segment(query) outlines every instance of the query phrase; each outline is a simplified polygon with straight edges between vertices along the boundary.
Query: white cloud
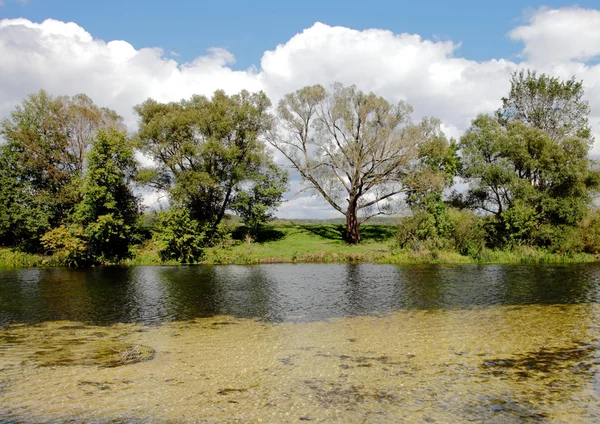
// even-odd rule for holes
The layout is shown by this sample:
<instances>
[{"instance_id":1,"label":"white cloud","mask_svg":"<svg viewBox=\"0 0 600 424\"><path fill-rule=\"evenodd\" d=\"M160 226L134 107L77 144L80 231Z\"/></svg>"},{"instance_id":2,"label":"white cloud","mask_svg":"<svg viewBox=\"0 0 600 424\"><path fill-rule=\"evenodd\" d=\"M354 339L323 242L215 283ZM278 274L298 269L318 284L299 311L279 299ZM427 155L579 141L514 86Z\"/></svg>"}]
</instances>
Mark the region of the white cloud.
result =
<instances>
[{"instance_id":1,"label":"white cloud","mask_svg":"<svg viewBox=\"0 0 600 424\"><path fill-rule=\"evenodd\" d=\"M575 60L585 61L600 55L600 10L584 9L576 7L557 9L540 9L531 16L527 25L520 26L511 31L509 35L513 40L522 41L525 45L522 54L530 63L540 65Z\"/></svg>"},{"instance_id":2,"label":"white cloud","mask_svg":"<svg viewBox=\"0 0 600 424\"><path fill-rule=\"evenodd\" d=\"M575 77L584 81L592 109L591 123L600 142L600 66L586 62L600 54L600 11L591 9L566 8L553 10L536 10L526 24L514 29L508 36L523 43L522 64L501 58L482 62L454 56L459 44L451 41L430 41L413 34L395 34L387 30L373 29L361 31L317 23L262 56L261 69L233 70L230 66L235 60L231 53L223 49L213 48L189 63L178 63L173 57L156 48L136 49L126 41L116 40L108 42L96 39L78 24L50 20L36 24L24 19L0 20L0 117L4 116L28 94L43 88L57 95L84 92L101 105L115 109L124 116L130 129L135 131L136 119L131 107L150 97L163 101L173 101L196 94L209 95L219 87L233 94L242 89L265 91L275 103L285 94L308 84L340 82L357 85L362 90L373 91L393 101L403 99L415 107L415 120L425 115L441 118L448 134L458 138L478 113L492 112L500 106L500 98L508 93L510 73L522 67L530 67L564 78ZM336 216L325 204L299 195L281 208L281 216ZM596 144L594 154L600 153Z\"/></svg>"},{"instance_id":3,"label":"white cloud","mask_svg":"<svg viewBox=\"0 0 600 424\"><path fill-rule=\"evenodd\" d=\"M161 49L153 48L135 49L128 42L118 40L107 42L95 39L76 23L66 23L50 19L38 24L24 19L0 20L0 114L5 117L13 107L28 94L43 88L54 94L74 94L85 91L96 103L113 108L124 116L129 127L134 130L136 123L132 107L150 97L160 101L173 101L195 94L210 94L221 87L232 94L244 88L255 90L262 89L257 77L253 72L234 71L226 66L235 60L230 53L221 49L212 49L192 62L180 65L175 61L165 57Z\"/></svg>"}]
</instances>

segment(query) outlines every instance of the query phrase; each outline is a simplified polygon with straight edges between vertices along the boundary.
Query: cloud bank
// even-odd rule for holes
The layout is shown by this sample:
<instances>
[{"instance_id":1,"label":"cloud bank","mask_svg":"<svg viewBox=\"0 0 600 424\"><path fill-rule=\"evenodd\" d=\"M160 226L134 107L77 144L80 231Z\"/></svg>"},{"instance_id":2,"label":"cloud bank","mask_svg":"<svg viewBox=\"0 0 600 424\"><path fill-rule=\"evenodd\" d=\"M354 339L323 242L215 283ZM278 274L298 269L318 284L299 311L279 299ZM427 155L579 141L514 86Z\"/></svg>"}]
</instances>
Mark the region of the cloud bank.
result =
<instances>
[{"instance_id":1,"label":"cloud bank","mask_svg":"<svg viewBox=\"0 0 600 424\"><path fill-rule=\"evenodd\" d=\"M541 9L531 14L526 23L513 29L507 36L523 46L520 52L520 62L499 58L487 61L476 61L454 55L460 43L449 41L431 41L414 34L395 34L383 29L357 30L318 23L263 54L260 69L234 70L230 66L236 60L230 52L215 47L188 63L178 63L159 48L136 49L126 41L116 40L107 42L97 39L76 23L51 20L35 23L25 19L1 20L0 26L0 118L5 117L25 96L42 88L56 95L86 93L98 104L114 109L124 117L129 128L134 131L137 125L132 107L150 97L160 101L172 101L198 94L208 95L220 88L231 94L246 89L253 91L264 90L275 103L285 94L306 85L318 83L328 85L335 81L357 85L361 90L372 91L393 101L404 99L415 108L414 118L433 116L440 118L449 136L459 137L477 114L491 112L500 106L502 96L508 94L510 73L519 68L531 68L563 78L575 77L583 80L592 111L591 121L597 141L592 153L600 155L600 34L600 10L573 7L557 9ZM339 216L320 201L299 195L283 206L278 215L284 217Z\"/></svg>"}]
</instances>

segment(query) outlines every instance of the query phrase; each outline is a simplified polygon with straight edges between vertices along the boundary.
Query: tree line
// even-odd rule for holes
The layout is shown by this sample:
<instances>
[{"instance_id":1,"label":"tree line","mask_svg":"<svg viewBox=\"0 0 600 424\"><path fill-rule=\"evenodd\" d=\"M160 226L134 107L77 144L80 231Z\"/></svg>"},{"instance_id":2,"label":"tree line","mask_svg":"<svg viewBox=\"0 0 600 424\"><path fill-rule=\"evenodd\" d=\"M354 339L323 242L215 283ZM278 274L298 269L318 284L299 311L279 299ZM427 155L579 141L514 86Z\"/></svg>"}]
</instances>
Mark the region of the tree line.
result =
<instances>
[{"instance_id":1,"label":"tree line","mask_svg":"<svg viewBox=\"0 0 600 424\"><path fill-rule=\"evenodd\" d=\"M582 83L573 78L567 81L530 71L518 71L511 76L511 90L496 113L477 116L460 140L447 139L437 118L426 118L414 123L411 106L404 102L392 103L379 96L337 83L328 89L316 84L286 95L274 109L265 94L243 91L233 96L219 90L211 98L196 95L178 102L162 103L149 99L134 108L139 120L138 132L129 136L118 113L98 106L86 95L54 97L43 91L27 96L0 125L0 244L25 251L58 255L62 263L76 266L119 262L132 256L132 247L152 236L164 260L197 262L205 247L218 243L230 230L223 222L230 213L238 215L253 236L272 218L288 187L288 172L274 161L275 151L301 176L305 190L324 199L347 219L344 240L350 244L360 243L360 225L375 216L400 214L397 243L401 249L454 249L463 254L476 255L483 247L503 249L524 245L556 251L597 253L600 248L600 220L592 202L600 183L600 171L588 155L593 142ZM154 190L168 197L170 208L160 213L150 235L141 225L141 202L135 190ZM137 151L152 159L152 167L141 167L134 157ZM461 181L467 188L455 189Z\"/></svg>"}]
</instances>

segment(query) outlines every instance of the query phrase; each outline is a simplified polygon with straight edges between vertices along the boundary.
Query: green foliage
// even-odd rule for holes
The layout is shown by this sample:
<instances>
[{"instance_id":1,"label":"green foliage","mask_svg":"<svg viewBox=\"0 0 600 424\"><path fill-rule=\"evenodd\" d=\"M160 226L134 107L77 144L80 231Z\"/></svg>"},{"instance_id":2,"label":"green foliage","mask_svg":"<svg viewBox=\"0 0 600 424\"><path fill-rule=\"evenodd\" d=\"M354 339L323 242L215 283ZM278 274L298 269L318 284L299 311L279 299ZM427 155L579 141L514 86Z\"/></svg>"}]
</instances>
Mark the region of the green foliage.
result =
<instances>
[{"instance_id":1,"label":"green foliage","mask_svg":"<svg viewBox=\"0 0 600 424\"><path fill-rule=\"evenodd\" d=\"M408 176L405 183L408 188L406 201L412 213L411 217L401 220L400 227L398 231L398 243L401 248L408 247L414 250L419 250L425 248L443 249L449 245L449 238L452 227L446 205L443 200L443 190L453 184L453 180L460 169L460 163L457 153L458 148L454 140L448 141L442 132L437 131L419 146L418 160L412 174ZM439 122L428 124L431 129L439 126Z\"/></svg>"},{"instance_id":2,"label":"green foliage","mask_svg":"<svg viewBox=\"0 0 600 424\"><path fill-rule=\"evenodd\" d=\"M478 116L460 142L463 163L462 176L470 181L468 197L461 202L465 205L472 205L495 216L496 220L487 224L491 246L515 246L524 244L550 247L562 239L568 227L574 228L585 216L591 201L591 193L598 188L598 172L587 156L592 140L587 121L588 105L582 99L583 92L581 84L572 80L565 82L544 75L538 76L533 72L513 74L510 97L503 99L503 106L495 118L483 115Z\"/></svg>"},{"instance_id":3,"label":"green foliage","mask_svg":"<svg viewBox=\"0 0 600 424\"><path fill-rule=\"evenodd\" d=\"M511 121L518 121L528 126L539 129L547 134L551 139L556 141L574 137L582 139L589 145L593 144L593 139L588 121L590 110L588 102L583 100L584 91L582 82L572 79L565 81L543 74L538 75L535 71L523 70L513 73L511 79L511 89L508 97L502 99L503 106L496 114L500 122L505 126Z\"/></svg>"},{"instance_id":4,"label":"green foliage","mask_svg":"<svg viewBox=\"0 0 600 424\"><path fill-rule=\"evenodd\" d=\"M241 216L243 224L249 229L251 236L256 236L264 225L274 218L273 210L281 204L282 197L287 188L288 177L287 172L272 164L265 168L264 172L259 174L254 177L251 187L245 190L239 190L232 205L232 209Z\"/></svg>"},{"instance_id":5,"label":"green foliage","mask_svg":"<svg viewBox=\"0 0 600 424\"><path fill-rule=\"evenodd\" d=\"M9 268L17 268L34 267L43 266L48 264L46 260L41 255L28 253L13 249L5 248L0 248L0 269Z\"/></svg>"},{"instance_id":6,"label":"green foliage","mask_svg":"<svg viewBox=\"0 0 600 424\"><path fill-rule=\"evenodd\" d=\"M80 201L80 188L84 167L84 158L90 142L99 128L112 128L122 126L121 119L115 112L98 107L86 96L81 94L73 97L54 97L43 91L31 95L13 110L9 118L4 120L0 127L0 135L5 141L0 150L0 179L3 184L1 202L11 203L8 208L0 211L0 239L11 244L30 251L40 250L39 237L45 232L60 225L73 211L74 206ZM22 200L22 206L12 204L12 197Z\"/></svg>"},{"instance_id":7,"label":"green foliage","mask_svg":"<svg viewBox=\"0 0 600 424\"><path fill-rule=\"evenodd\" d=\"M600 255L600 209L595 209L590 211L586 217L582 220L576 228L570 228L564 232L563 236L560 241L560 244L556 243L561 251L571 254L572 253L583 252L596 255Z\"/></svg>"},{"instance_id":8,"label":"green foliage","mask_svg":"<svg viewBox=\"0 0 600 424\"><path fill-rule=\"evenodd\" d=\"M163 261L175 260L181 263L196 263L200 261L204 254L204 248L206 241L206 234L205 227L192 217L188 209L174 207L167 211L159 214L155 228L156 245L158 246L160 256Z\"/></svg>"},{"instance_id":9,"label":"green foliage","mask_svg":"<svg viewBox=\"0 0 600 424\"><path fill-rule=\"evenodd\" d=\"M50 228L50 222L53 212L48 208L34 195L27 188L27 184L20 180L15 172L11 162L15 158L6 153L3 145L0 149L0 245L15 247L21 250L31 252L40 250L39 238Z\"/></svg>"},{"instance_id":10,"label":"green foliage","mask_svg":"<svg viewBox=\"0 0 600 424\"><path fill-rule=\"evenodd\" d=\"M421 208L421 204L430 203L433 195L441 198L443 190L451 186L461 169L461 164L458 154L458 146L454 139L448 140L440 129L441 123L433 118L422 122L421 126L428 137L418 147L418 158L411 171L407 176L404 182L407 188L407 202L411 209Z\"/></svg>"},{"instance_id":11,"label":"green foliage","mask_svg":"<svg viewBox=\"0 0 600 424\"><path fill-rule=\"evenodd\" d=\"M447 208L441 201L432 204L437 207L437 211L433 210L418 210L409 217L401 218L396 236L396 245L401 249L408 249L413 251L430 250L454 250L462 255L476 258L485 246L486 233L484 229L485 221L469 210L460 210L453 208Z\"/></svg>"},{"instance_id":12,"label":"green foliage","mask_svg":"<svg viewBox=\"0 0 600 424\"><path fill-rule=\"evenodd\" d=\"M397 237L399 248L409 248L413 250L420 250L424 248L430 248L441 249L447 247L449 243L449 238L452 228L446 208L439 195L433 194L426 199L422 199L418 207L413 207L412 216L400 219Z\"/></svg>"},{"instance_id":13,"label":"green foliage","mask_svg":"<svg viewBox=\"0 0 600 424\"><path fill-rule=\"evenodd\" d=\"M526 203L520 199L516 199L510 208L504 211L497 226L499 235L501 238L498 242L503 245L510 247L523 244L524 243L530 245L535 241L534 235L540 224L540 215L533 206Z\"/></svg>"},{"instance_id":14,"label":"green foliage","mask_svg":"<svg viewBox=\"0 0 600 424\"><path fill-rule=\"evenodd\" d=\"M250 93L243 91L237 95L229 96L222 91L216 91L211 99L201 96L194 96L189 100L183 100L177 103L162 104L150 99L134 108L140 117L140 124L137 140L142 151L154 160L157 165L154 169L144 171L139 178L155 188L168 191L174 204L188 209L194 219L206 224L209 231L215 231L236 197L245 184L250 183L255 175L261 175L261 168L271 166L272 161L265 151L261 138L271 127L272 119L268 112L270 102L264 93Z\"/></svg>"},{"instance_id":15,"label":"green foliage","mask_svg":"<svg viewBox=\"0 0 600 424\"><path fill-rule=\"evenodd\" d=\"M487 234L484 228L485 220L477 216L474 212L467 210L461 210L453 208L448 208L448 216L450 224L450 232L448 237L451 241L451 246L454 250L462 255L468 256L473 258L477 258L485 247Z\"/></svg>"},{"instance_id":16,"label":"green foliage","mask_svg":"<svg viewBox=\"0 0 600 424\"><path fill-rule=\"evenodd\" d=\"M63 265L76 267L90 265L93 261L88 248L87 236L82 226L75 224L67 226L62 225L49 231L41 237L41 242L45 250L45 254L52 254L55 262Z\"/></svg>"},{"instance_id":17,"label":"green foliage","mask_svg":"<svg viewBox=\"0 0 600 424\"><path fill-rule=\"evenodd\" d=\"M114 130L109 133L100 130L87 157L87 170L83 186L83 200L77 205L74 220L84 228L89 249L90 256L98 263L113 263L122 261L130 256L130 246L137 241L137 225L139 217L139 210L137 198L133 194L129 186L128 182L135 173L136 165L132 148L125 134Z\"/></svg>"}]
</instances>

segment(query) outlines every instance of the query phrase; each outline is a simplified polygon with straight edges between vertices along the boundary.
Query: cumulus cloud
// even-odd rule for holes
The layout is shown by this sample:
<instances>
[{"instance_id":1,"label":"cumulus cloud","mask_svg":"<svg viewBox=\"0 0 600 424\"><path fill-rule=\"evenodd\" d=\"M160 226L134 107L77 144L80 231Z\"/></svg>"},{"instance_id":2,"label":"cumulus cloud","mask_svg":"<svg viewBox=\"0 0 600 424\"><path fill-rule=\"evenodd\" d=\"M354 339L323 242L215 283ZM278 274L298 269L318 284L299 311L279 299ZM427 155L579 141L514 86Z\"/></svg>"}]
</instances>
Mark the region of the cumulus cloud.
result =
<instances>
[{"instance_id":1,"label":"cumulus cloud","mask_svg":"<svg viewBox=\"0 0 600 424\"><path fill-rule=\"evenodd\" d=\"M163 50L156 48L145 48L137 50L128 42L119 40L107 42L97 39L75 23L66 23L50 19L38 24L24 19L1 20L0 23L0 83L0 116L5 116L26 95L42 88L54 94L66 94L71 95L81 92L88 94L96 103L113 108L124 116L130 129L135 129L137 123L131 107L150 97L160 101L173 101L195 94L210 94L221 87L232 94L244 88L257 91L262 88L254 72L234 71L227 67L235 60L230 53L222 49L210 49L205 55L197 57L192 63L180 64L164 56Z\"/></svg>"},{"instance_id":2,"label":"cumulus cloud","mask_svg":"<svg viewBox=\"0 0 600 424\"><path fill-rule=\"evenodd\" d=\"M135 131L137 121L131 107L150 97L160 101L173 101L196 94L209 95L220 87L231 94L244 89L265 91L275 103L285 94L308 84L330 84L335 81L356 85L363 90L376 92L392 101L405 100L415 108L415 120L427 115L441 118L449 136L459 137L477 114L492 112L500 106L500 98L508 93L510 73L517 69L530 67L565 79L573 76L584 81L592 109L591 121L598 141L600 137L600 66L592 63L600 54L600 11L580 8L537 9L526 22L509 33L510 38L523 44L521 63L499 58L487 61L476 61L456 56L458 42L427 40L415 34L395 34L383 29L357 30L317 23L263 54L260 69L234 70L230 67L236 58L227 50L216 48L208 50L191 62L179 63L170 55L157 48L136 49L125 40L106 41L96 39L78 24L52 20L36 23L23 19L1 20L0 28L0 117L4 117L28 94L43 88L56 95L84 92L101 105L112 108L124 116L129 129ZM324 203L297 196L281 209L281 216L331 216L331 211ZM593 153L600 153L596 145Z\"/></svg>"},{"instance_id":3,"label":"cumulus cloud","mask_svg":"<svg viewBox=\"0 0 600 424\"><path fill-rule=\"evenodd\" d=\"M530 63L540 65L552 63L559 63L573 60L584 61L592 59L600 55L600 10L584 9L576 7L557 9L541 9L530 17L529 22L512 30L509 35L513 40L522 41L525 45L522 54Z\"/></svg>"}]
</instances>

